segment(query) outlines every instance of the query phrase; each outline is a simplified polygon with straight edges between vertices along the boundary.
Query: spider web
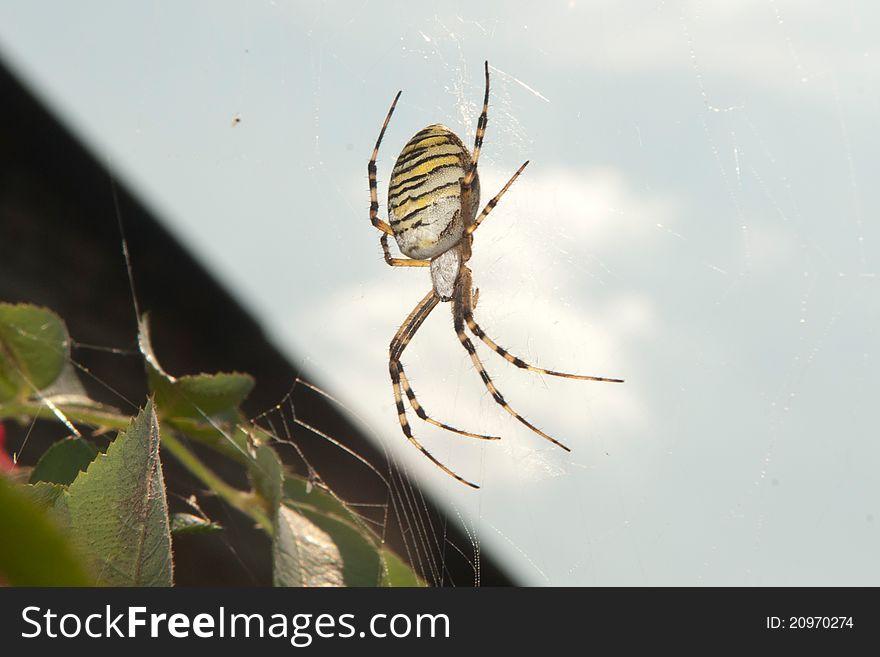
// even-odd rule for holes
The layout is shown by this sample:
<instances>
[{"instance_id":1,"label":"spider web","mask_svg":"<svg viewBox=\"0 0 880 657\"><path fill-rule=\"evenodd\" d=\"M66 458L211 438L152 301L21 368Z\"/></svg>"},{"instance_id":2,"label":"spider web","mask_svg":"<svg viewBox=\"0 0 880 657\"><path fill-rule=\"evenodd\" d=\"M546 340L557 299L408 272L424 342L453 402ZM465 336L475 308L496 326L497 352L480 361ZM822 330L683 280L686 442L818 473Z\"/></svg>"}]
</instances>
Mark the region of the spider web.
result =
<instances>
[{"instance_id":1,"label":"spider web","mask_svg":"<svg viewBox=\"0 0 880 657\"><path fill-rule=\"evenodd\" d=\"M176 23L139 13L135 19L167 36L162 48L119 29L137 8L116 8L92 19L104 49L83 52L80 32L58 37L56 50L0 27L3 45L50 90L88 140L111 156L229 288L236 291L292 358L318 375L317 383L357 414L398 466L433 492L470 535L476 583L481 549L492 549L527 584L877 584L879 450L871 435L878 341L877 202L867 186L876 175L878 89L877 8L863 1L805 7L802 3L755 0L747 2L560 3L549 7L325 3L309 7L270 2L212 10L175 9ZM468 491L428 463L400 434L387 377L387 343L401 321L429 287L425 272L387 269L367 218L366 160L394 92L405 90L379 155L380 198L398 150L416 130L440 120L471 143L482 96L482 60L492 65L492 97L480 172L485 199L527 158L532 164L477 233L471 265L480 294L477 320L498 343L538 366L627 379L623 386L564 381L523 373L477 345L491 375L515 409L574 449L568 455L515 423L486 393L452 330L446 304L437 308L403 356L409 377L427 412L458 427L504 437L500 443L477 443L427 426L410 413L414 432L439 459L483 489ZM400 519L413 527L415 559L443 528L425 526L422 502L410 498ZM79 52L81 74L61 78L57 62ZM6 27L28 20L24 3L7 9ZM114 68L124 53L128 70Z\"/></svg>"}]
</instances>

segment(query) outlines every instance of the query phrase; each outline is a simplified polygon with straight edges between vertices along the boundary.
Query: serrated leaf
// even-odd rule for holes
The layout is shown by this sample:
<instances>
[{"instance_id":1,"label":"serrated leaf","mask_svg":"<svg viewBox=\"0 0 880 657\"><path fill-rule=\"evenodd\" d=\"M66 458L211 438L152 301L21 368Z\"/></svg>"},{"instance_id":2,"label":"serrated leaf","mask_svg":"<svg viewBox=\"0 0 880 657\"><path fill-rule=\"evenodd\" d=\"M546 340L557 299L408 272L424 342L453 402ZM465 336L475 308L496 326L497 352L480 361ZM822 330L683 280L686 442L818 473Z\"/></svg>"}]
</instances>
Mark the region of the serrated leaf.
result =
<instances>
[{"instance_id":1,"label":"serrated leaf","mask_svg":"<svg viewBox=\"0 0 880 657\"><path fill-rule=\"evenodd\" d=\"M106 454L99 454L84 473L80 473L56 503L55 508L60 517L66 517L74 543L92 562L97 585L126 586L171 586L173 575L170 532L164 482L159 454L159 426L153 405L150 400L125 432L121 432L108 448Z\"/></svg>"},{"instance_id":2,"label":"serrated leaf","mask_svg":"<svg viewBox=\"0 0 880 657\"><path fill-rule=\"evenodd\" d=\"M220 532L224 529L221 524L187 513L175 513L171 515L170 529L173 536L190 535L208 534Z\"/></svg>"},{"instance_id":3,"label":"serrated leaf","mask_svg":"<svg viewBox=\"0 0 880 657\"><path fill-rule=\"evenodd\" d=\"M63 493L66 490L66 486L59 484L41 481L35 483L24 485L21 490L32 500L42 507L52 509L56 501Z\"/></svg>"},{"instance_id":4,"label":"serrated leaf","mask_svg":"<svg viewBox=\"0 0 880 657\"><path fill-rule=\"evenodd\" d=\"M163 385L156 388L156 405L166 417L188 417L203 420L221 414L236 411L253 387L255 381L249 375L238 373L226 373L204 374L181 376L169 385Z\"/></svg>"},{"instance_id":5,"label":"serrated leaf","mask_svg":"<svg viewBox=\"0 0 880 657\"><path fill-rule=\"evenodd\" d=\"M62 372L69 355L69 337L63 321L51 310L33 305L0 303L0 401L24 399L50 386Z\"/></svg>"},{"instance_id":6,"label":"serrated leaf","mask_svg":"<svg viewBox=\"0 0 880 657\"><path fill-rule=\"evenodd\" d=\"M145 359L150 388L154 394L156 406L161 417L166 418L192 418L203 421L207 418L223 414L236 414L238 407L251 391L255 382L250 375L235 372L231 373L201 374L175 377L164 371L152 349L147 321L144 317L139 324L139 347Z\"/></svg>"},{"instance_id":7,"label":"serrated leaf","mask_svg":"<svg viewBox=\"0 0 880 657\"><path fill-rule=\"evenodd\" d=\"M60 527L51 519L43 508L27 494L0 476L0 569L0 583L15 586L88 586L91 581L83 564L71 548Z\"/></svg>"},{"instance_id":8,"label":"serrated leaf","mask_svg":"<svg viewBox=\"0 0 880 657\"><path fill-rule=\"evenodd\" d=\"M66 485L72 483L80 471L85 471L96 456L98 451L92 444L81 438L67 438L53 444L45 451L32 471L29 480L31 484L41 481Z\"/></svg>"},{"instance_id":9,"label":"serrated leaf","mask_svg":"<svg viewBox=\"0 0 880 657\"><path fill-rule=\"evenodd\" d=\"M342 556L338 548L329 535L304 516L284 505L280 505L276 518L273 542L273 581L275 586L290 587L344 586L344 581Z\"/></svg>"}]
</instances>

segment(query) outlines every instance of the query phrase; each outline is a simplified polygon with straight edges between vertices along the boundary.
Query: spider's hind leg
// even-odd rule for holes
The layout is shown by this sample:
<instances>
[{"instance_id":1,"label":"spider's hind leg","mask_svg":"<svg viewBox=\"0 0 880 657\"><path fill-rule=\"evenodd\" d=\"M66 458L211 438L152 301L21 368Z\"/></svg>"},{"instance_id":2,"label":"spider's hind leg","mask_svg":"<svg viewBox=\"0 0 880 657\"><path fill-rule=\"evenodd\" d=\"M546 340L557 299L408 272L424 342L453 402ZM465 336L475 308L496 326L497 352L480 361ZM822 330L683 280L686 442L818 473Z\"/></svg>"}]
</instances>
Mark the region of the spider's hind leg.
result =
<instances>
[{"instance_id":1,"label":"spider's hind leg","mask_svg":"<svg viewBox=\"0 0 880 657\"><path fill-rule=\"evenodd\" d=\"M506 401L491 379L473 344L465 333L465 316L470 313L472 306L471 292L472 286L472 280L470 271L466 266L462 266L456 288L456 296L453 302L453 311L454 325L457 336L463 347L467 351L485 386L496 402L521 423L542 437L567 451L572 451L567 446L544 432L532 424L510 406Z\"/></svg>"},{"instance_id":2,"label":"spider's hind leg","mask_svg":"<svg viewBox=\"0 0 880 657\"><path fill-rule=\"evenodd\" d=\"M402 364L398 360L397 364L400 382L411 406L420 419L433 425L448 431L472 438L484 440L500 440L500 437L473 433L461 430L444 423L436 420L430 417L418 401L405 374Z\"/></svg>"},{"instance_id":3,"label":"spider's hind leg","mask_svg":"<svg viewBox=\"0 0 880 657\"><path fill-rule=\"evenodd\" d=\"M510 406L496 387L487 372L472 343L466 335L464 331L464 323L456 320L455 327L458 338L461 343L470 356L473 363L477 369L483 382L495 401L520 422L542 437L567 451L571 451L570 448L547 434L532 424Z\"/></svg>"},{"instance_id":4,"label":"spider's hind leg","mask_svg":"<svg viewBox=\"0 0 880 657\"><path fill-rule=\"evenodd\" d=\"M428 416L418 403L405 375L400 359L403 352L421 325L441 300L432 289L419 303L408 316L391 340L389 352L389 370L398 418L402 431L408 440L439 468L455 479L472 488L479 488L479 486L465 479L451 470L435 457L414 437L406 415L401 389L403 387L416 413L425 420L451 431L476 438L493 439L493 437L467 433L435 421Z\"/></svg>"},{"instance_id":5,"label":"spider's hind leg","mask_svg":"<svg viewBox=\"0 0 880 657\"><path fill-rule=\"evenodd\" d=\"M432 462L438 467L453 478L466 485L478 490L479 486L465 479L450 469L442 463L427 450L414 436L406 416L401 394L399 375L400 373L393 361L390 367L394 396L400 424L403 432L407 439L418 449Z\"/></svg>"},{"instance_id":6,"label":"spider's hind leg","mask_svg":"<svg viewBox=\"0 0 880 657\"><path fill-rule=\"evenodd\" d=\"M618 383L623 383L624 381L619 379L564 373L537 367L526 362L517 356L512 354L492 340L482 329L477 323L473 317L472 308L466 308L464 312L464 318L468 327L474 335L480 339L496 353L512 364L520 368L533 372L571 379ZM475 307L475 302L471 307Z\"/></svg>"}]
</instances>

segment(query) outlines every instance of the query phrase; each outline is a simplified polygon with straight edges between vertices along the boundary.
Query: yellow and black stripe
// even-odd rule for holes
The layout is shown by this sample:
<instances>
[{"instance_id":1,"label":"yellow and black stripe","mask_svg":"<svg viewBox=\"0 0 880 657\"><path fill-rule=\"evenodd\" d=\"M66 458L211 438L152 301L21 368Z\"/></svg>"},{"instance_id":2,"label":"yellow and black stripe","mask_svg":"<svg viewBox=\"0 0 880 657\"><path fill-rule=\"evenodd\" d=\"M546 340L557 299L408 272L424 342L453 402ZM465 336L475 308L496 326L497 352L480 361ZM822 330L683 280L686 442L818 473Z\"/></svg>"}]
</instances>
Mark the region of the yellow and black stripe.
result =
<instances>
[{"instance_id":1,"label":"yellow and black stripe","mask_svg":"<svg viewBox=\"0 0 880 657\"><path fill-rule=\"evenodd\" d=\"M436 123L416 133L402 150L393 169L388 192L388 207L390 223L396 237L399 238L408 231L431 225L430 234L438 239L453 217L451 212L448 217L440 217L443 221L442 225L433 225L438 219L427 221L436 202L449 198L461 198L461 180L470 167L470 154L461 141L450 129Z\"/></svg>"}]
</instances>

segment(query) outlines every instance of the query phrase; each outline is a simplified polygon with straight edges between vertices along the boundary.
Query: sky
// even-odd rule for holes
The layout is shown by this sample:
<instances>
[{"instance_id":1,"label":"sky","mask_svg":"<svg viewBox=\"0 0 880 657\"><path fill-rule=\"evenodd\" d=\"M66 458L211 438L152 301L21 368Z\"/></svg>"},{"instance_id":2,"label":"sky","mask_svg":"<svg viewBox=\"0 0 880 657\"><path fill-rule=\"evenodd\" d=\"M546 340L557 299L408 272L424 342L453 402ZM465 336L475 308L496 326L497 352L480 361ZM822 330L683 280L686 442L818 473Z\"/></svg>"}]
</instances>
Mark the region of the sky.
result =
<instances>
[{"instance_id":1,"label":"sky","mask_svg":"<svg viewBox=\"0 0 880 657\"><path fill-rule=\"evenodd\" d=\"M0 53L253 314L284 353L360 417L366 429L470 531L476 544L491 548L525 584L539 585L880 585L880 447L876 441L880 294L876 181L880 100L880 9L870 2L559 2L537 3L465 2L105 2L5 2L0 5ZM447 303L437 308L403 355L408 374L424 406L437 418L473 432L502 435L500 442L472 441L426 425L410 414L415 433L446 465L483 488L468 490L428 462L400 433L388 378L388 343L401 322L431 286L426 270L388 268L369 220L366 163L392 97L404 90L379 156L380 206L396 155L417 129L441 121L471 144L483 94L482 61L489 60L492 83L488 129L479 165L485 202L526 159L531 164L476 234L471 268L480 293L477 320L496 342L540 367L627 380L621 385L569 381L523 372L478 346L484 362L508 401L531 421L572 448L570 455L528 431L494 403L455 336Z\"/></svg>"}]
</instances>

